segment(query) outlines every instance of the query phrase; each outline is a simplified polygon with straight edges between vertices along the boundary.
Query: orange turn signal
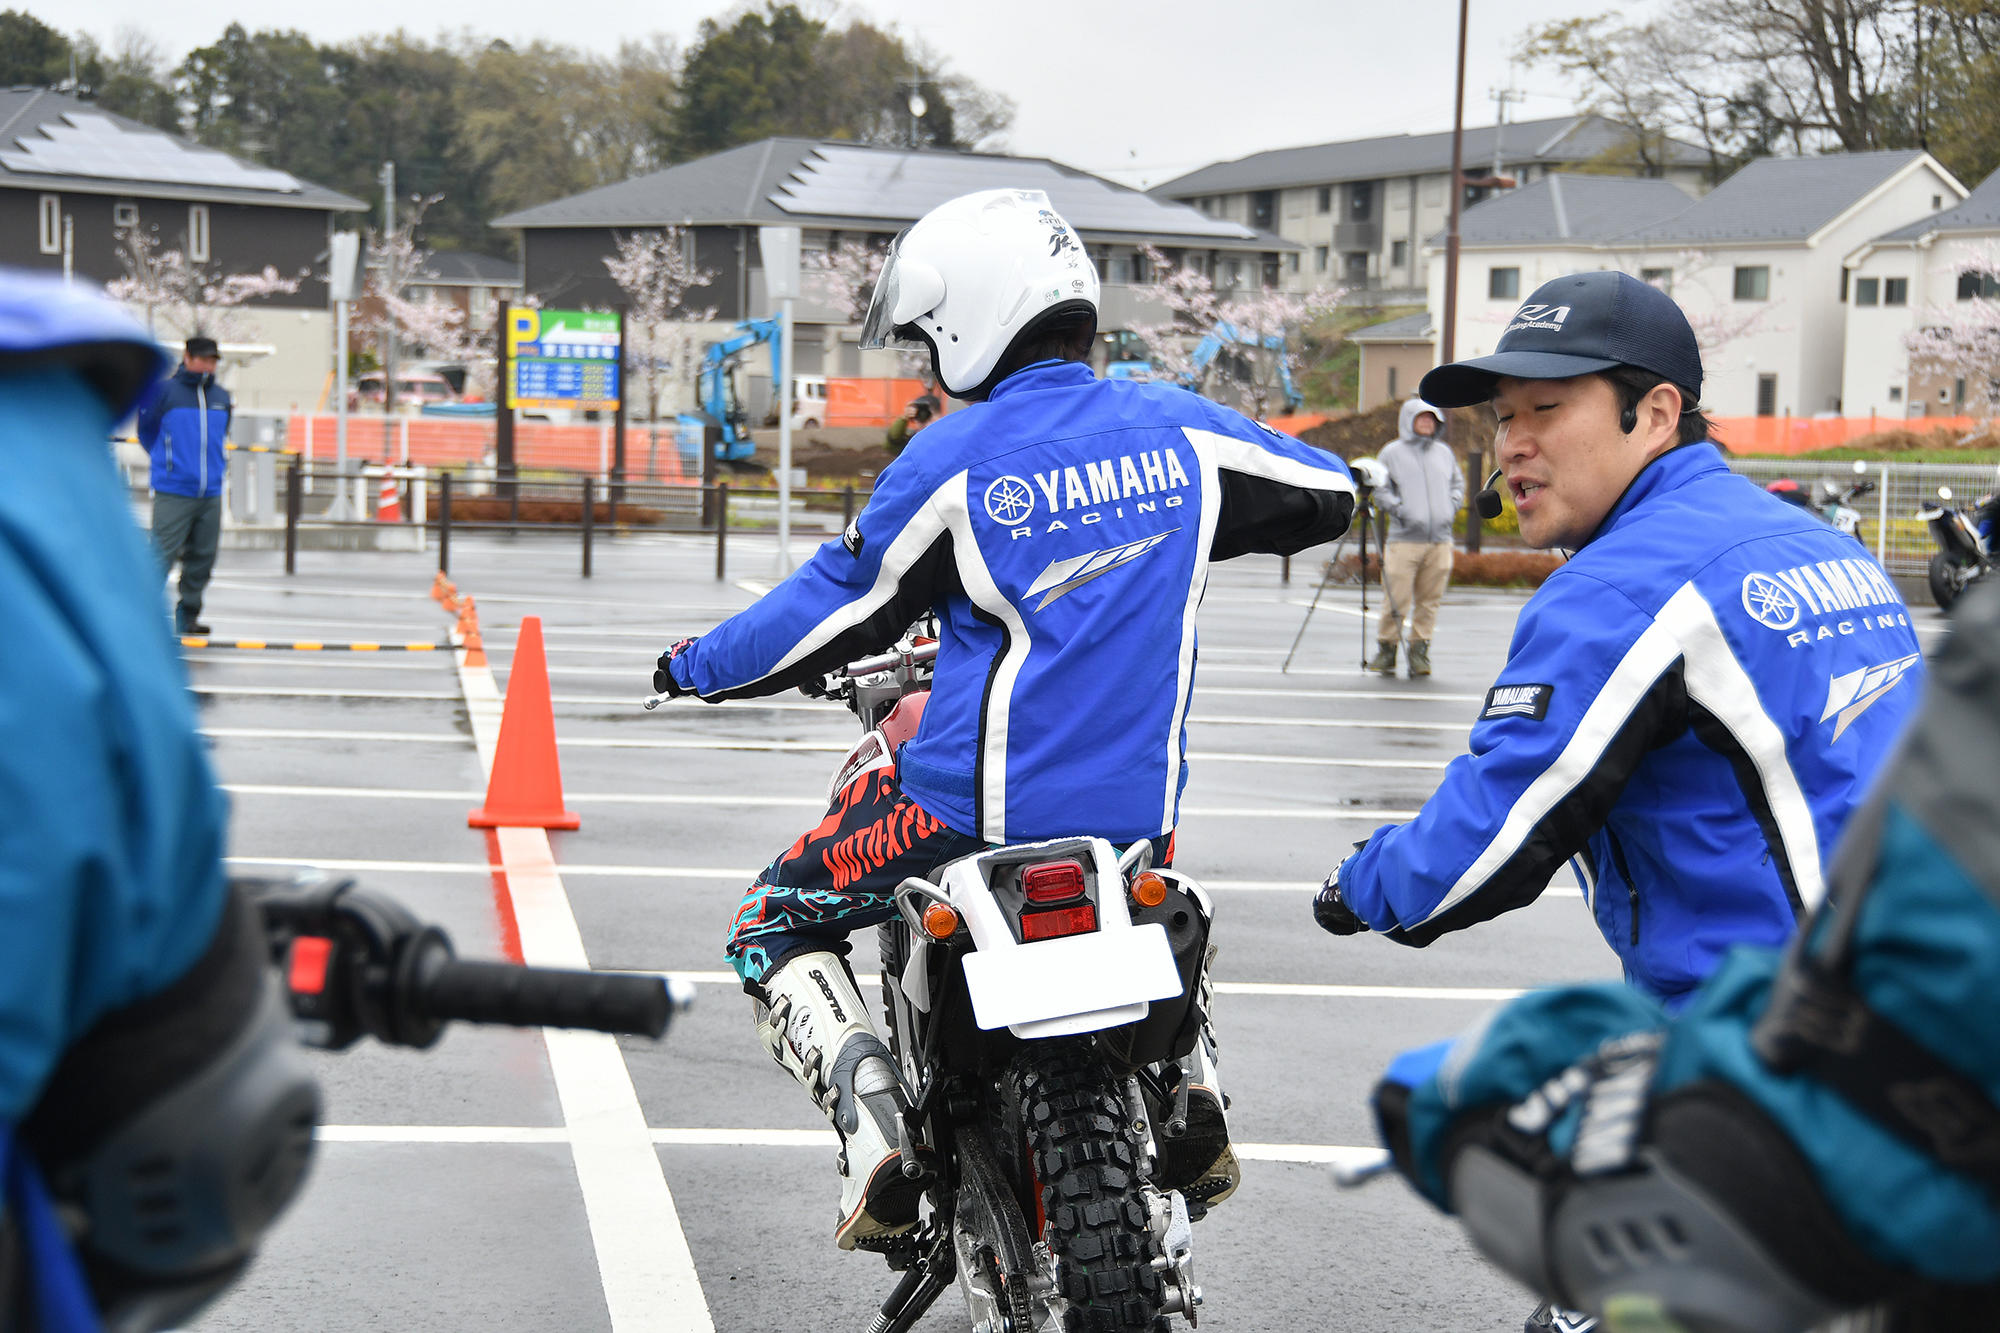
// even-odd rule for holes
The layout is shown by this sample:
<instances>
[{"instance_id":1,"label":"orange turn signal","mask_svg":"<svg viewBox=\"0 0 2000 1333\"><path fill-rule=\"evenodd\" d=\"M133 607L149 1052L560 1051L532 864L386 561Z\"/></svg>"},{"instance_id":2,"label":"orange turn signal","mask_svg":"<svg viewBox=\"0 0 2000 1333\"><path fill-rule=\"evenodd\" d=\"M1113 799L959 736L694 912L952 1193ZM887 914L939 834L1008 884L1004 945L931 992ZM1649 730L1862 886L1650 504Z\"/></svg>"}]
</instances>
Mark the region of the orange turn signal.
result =
<instances>
[{"instance_id":1,"label":"orange turn signal","mask_svg":"<svg viewBox=\"0 0 2000 1333\"><path fill-rule=\"evenodd\" d=\"M1167 884L1163 877L1148 870L1135 877L1130 886L1130 895L1135 902L1144 907L1157 907L1164 901L1167 890Z\"/></svg>"},{"instance_id":2,"label":"orange turn signal","mask_svg":"<svg viewBox=\"0 0 2000 1333\"><path fill-rule=\"evenodd\" d=\"M942 941L949 939L958 929L961 920L955 909L943 903L932 902L924 908L921 918L924 931L935 940Z\"/></svg>"}]
</instances>

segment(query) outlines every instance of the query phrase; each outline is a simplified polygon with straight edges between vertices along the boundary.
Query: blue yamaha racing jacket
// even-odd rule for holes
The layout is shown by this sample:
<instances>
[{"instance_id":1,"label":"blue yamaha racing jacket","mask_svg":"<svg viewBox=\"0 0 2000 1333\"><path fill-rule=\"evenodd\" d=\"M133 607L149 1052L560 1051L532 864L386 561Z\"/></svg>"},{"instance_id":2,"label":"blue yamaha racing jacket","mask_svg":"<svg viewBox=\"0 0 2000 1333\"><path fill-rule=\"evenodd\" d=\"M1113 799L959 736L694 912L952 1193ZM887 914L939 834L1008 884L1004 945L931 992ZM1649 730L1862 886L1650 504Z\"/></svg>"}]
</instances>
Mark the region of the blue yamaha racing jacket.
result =
<instances>
[{"instance_id":1,"label":"blue yamaha racing jacket","mask_svg":"<svg viewBox=\"0 0 2000 1333\"><path fill-rule=\"evenodd\" d=\"M901 749L901 787L925 810L964 834L1000 843L1086 833L1126 842L1172 831L1185 775L1185 723L1196 663L1196 617L1210 561L1252 552L1290 553L1339 536L1352 514L1352 481L1341 461L1181 389L1097 379L1080 363L1038 363L1002 381L989 398L928 426L879 478L871 501L851 526L767 596L699 639L670 666L678 682L711 701L776 693L891 642L920 614L934 608L941 624L935 683L917 736Z\"/></svg>"},{"instance_id":2,"label":"blue yamaha racing jacket","mask_svg":"<svg viewBox=\"0 0 2000 1333\"><path fill-rule=\"evenodd\" d=\"M1923 659L1902 597L1860 543L1729 472L1712 443L1671 449L1638 475L1592 539L1552 576L1521 613L1505 666L1472 729L1469 747L1413 822L1380 830L1337 871L1341 899L1370 926L1414 946L1533 901L1564 862L1572 860L1588 906L1635 987L1675 1008L1739 944L1780 946L1824 895L1823 863L1849 813L1888 753L1919 693Z\"/></svg>"},{"instance_id":3,"label":"blue yamaha racing jacket","mask_svg":"<svg viewBox=\"0 0 2000 1333\"><path fill-rule=\"evenodd\" d=\"M151 455L151 485L155 492L201 498L221 495L225 471L225 446L233 411L231 396L210 374L198 374L184 365L156 386L137 414L138 439Z\"/></svg>"}]
</instances>

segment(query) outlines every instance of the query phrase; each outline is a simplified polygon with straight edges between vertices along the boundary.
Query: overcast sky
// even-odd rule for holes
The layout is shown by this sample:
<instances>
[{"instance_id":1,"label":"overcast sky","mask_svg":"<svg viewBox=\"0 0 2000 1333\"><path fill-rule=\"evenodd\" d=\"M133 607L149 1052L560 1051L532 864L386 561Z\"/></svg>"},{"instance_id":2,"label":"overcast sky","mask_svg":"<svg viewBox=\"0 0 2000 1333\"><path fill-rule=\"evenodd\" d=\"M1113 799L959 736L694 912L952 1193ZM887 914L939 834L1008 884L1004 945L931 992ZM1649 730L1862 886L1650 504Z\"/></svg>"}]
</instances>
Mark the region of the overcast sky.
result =
<instances>
[{"instance_id":1,"label":"overcast sky","mask_svg":"<svg viewBox=\"0 0 2000 1333\"><path fill-rule=\"evenodd\" d=\"M823 15L856 15L921 40L962 73L1014 100L1017 111L1008 146L1015 153L1050 157L1136 185L1152 185L1208 163L1273 148L1384 134L1450 129L1457 0L1031 0L997 4L947 0L852 0L839 8L813 0L801 7ZM539 0L342 0L342 4L280 5L233 0L171 6L146 0L8 0L59 29L89 31L108 45L123 27L148 31L172 59L214 39L232 18L250 27L295 26L326 42L402 27L424 37L462 28L511 40L544 39L609 51L623 39L664 31L685 48L701 18L723 11L721 0L601 0L580 6ZM1539 22L1605 11L1612 0L1472 0L1466 87L1466 124L1492 123L1492 90L1509 82L1509 59L1523 31ZM1528 97L1509 109L1509 119L1544 119L1570 110L1568 92L1551 73L1523 71L1515 81ZM1626 0L1620 12L1638 17L1657 0Z\"/></svg>"}]
</instances>

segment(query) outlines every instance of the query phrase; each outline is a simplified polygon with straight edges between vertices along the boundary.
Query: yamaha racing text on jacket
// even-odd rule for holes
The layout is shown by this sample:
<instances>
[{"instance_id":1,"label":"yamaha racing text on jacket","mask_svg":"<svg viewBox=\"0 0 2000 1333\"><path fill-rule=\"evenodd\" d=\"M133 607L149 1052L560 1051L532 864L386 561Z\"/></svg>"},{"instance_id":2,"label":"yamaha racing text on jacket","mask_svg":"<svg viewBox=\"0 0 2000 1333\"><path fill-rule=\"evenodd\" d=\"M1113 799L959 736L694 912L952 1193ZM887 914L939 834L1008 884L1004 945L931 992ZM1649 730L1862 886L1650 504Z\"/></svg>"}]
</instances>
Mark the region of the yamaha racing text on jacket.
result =
<instances>
[{"instance_id":1,"label":"yamaha racing text on jacket","mask_svg":"<svg viewBox=\"0 0 2000 1333\"><path fill-rule=\"evenodd\" d=\"M890 641L927 608L941 620L936 682L919 733L901 751L901 787L926 810L960 832L998 842L1087 833L1126 842L1171 831L1184 778L1184 728L1196 662L1195 618L1211 561L1253 552L1289 553L1339 536L1352 513L1352 483L1341 461L1178 388L1097 379L1080 363L1040 363L1005 379L985 402L948 415L925 429L880 477L870 503L853 524L771 594L701 638L671 665L677 680L710 701L776 693Z\"/></svg>"},{"instance_id":2,"label":"yamaha racing text on jacket","mask_svg":"<svg viewBox=\"0 0 2000 1333\"><path fill-rule=\"evenodd\" d=\"M1592 539L1549 579L1521 614L1505 666L1472 728L1469 754L1452 761L1440 787L1413 822L1381 830L1337 872L1341 899L1368 924L1414 946L1532 901L1571 858L1588 907L1636 987L1673 1005L1713 971L1733 945L1780 945L1824 894L1824 862L1862 789L1884 760L1919 692L1921 653L1900 594L1862 545L1729 472L1712 443L1673 448L1641 472Z\"/></svg>"},{"instance_id":3,"label":"yamaha racing text on jacket","mask_svg":"<svg viewBox=\"0 0 2000 1333\"><path fill-rule=\"evenodd\" d=\"M190 497L209 497L221 494L225 469L225 446L233 411L230 395L211 375L193 371L184 365L155 388L138 413L138 438L151 455L151 483L153 491Z\"/></svg>"}]
</instances>

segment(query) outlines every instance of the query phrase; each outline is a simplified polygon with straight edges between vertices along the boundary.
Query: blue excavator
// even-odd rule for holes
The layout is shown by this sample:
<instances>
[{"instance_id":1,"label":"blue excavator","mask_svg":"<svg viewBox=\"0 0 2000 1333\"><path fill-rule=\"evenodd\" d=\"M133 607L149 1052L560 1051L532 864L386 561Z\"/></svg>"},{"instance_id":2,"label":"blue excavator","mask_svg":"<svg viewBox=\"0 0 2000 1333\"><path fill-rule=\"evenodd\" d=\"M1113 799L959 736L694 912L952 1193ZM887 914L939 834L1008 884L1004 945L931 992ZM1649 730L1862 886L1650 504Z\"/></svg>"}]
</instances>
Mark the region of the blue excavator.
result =
<instances>
[{"instance_id":1,"label":"blue excavator","mask_svg":"<svg viewBox=\"0 0 2000 1333\"><path fill-rule=\"evenodd\" d=\"M738 322L733 336L707 345L698 374L699 413L715 459L725 462L742 462L751 458L756 448L748 432L749 413L737 388L734 372L743 353L760 344L769 345L771 361L771 383L775 386L783 381L781 322L776 319L753 319Z\"/></svg>"},{"instance_id":2,"label":"blue excavator","mask_svg":"<svg viewBox=\"0 0 2000 1333\"><path fill-rule=\"evenodd\" d=\"M1289 370L1288 342L1281 331L1260 338L1242 331L1226 319L1217 323L1201 340L1192 353L1189 373L1180 379L1181 386L1202 393L1209 368L1227 348L1260 349L1272 353L1282 395L1288 412L1296 413L1303 407L1304 399L1295 386Z\"/></svg>"}]
</instances>

